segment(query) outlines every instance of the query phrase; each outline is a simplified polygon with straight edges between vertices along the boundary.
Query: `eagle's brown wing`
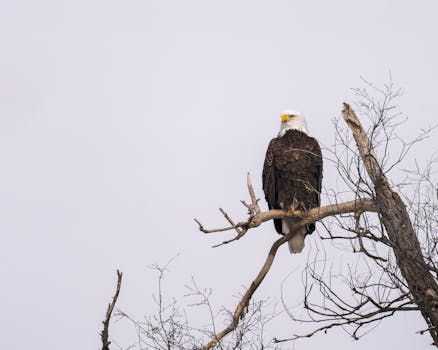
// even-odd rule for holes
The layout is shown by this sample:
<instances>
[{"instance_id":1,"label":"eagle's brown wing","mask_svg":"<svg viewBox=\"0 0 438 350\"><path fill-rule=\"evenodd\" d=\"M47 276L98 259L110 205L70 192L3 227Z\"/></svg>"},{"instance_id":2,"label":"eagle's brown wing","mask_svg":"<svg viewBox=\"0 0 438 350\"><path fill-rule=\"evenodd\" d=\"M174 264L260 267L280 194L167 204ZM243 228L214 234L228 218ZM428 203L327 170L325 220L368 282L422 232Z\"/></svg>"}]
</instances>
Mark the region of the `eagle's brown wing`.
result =
<instances>
[{"instance_id":1,"label":"eagle's brown wing","mask_svg":"<svg viewBox=\"0 0 438 350\"><path fill-rule=\"evenodd\" d=\"M280 138L274 138L270 143L267 150L263 171L263 188L266 200L270 209L289 209L293 204L297 209L306 210L320 206L320 194L322 182L322 156L320 146L316 140L302 132L294 130L290 130L285 135ZM276 231L281 234L282 230L281 220L274 220ZM308 233L314 232L315 224L310 224L308 228Z\"/></svg>"},{"instance_id":2,"label":"eagle's brown wing","mask_svg":"<svg viewBox=\"0 0 438 350\"><path fill-rule=\"evenodd\" d=\"M265 194L265 198L267 202L269 209L279 209L277 197L278 192L276 182L277 176L276 169L274 165L274 155L278 147L279 138L273 138L270 142L266 153L262 176L263 184L263 190ZM279 234L282 234L282 227L281 220L277 219L274 219L274 223L276 230Z\"/></svg>"}]
</instances>

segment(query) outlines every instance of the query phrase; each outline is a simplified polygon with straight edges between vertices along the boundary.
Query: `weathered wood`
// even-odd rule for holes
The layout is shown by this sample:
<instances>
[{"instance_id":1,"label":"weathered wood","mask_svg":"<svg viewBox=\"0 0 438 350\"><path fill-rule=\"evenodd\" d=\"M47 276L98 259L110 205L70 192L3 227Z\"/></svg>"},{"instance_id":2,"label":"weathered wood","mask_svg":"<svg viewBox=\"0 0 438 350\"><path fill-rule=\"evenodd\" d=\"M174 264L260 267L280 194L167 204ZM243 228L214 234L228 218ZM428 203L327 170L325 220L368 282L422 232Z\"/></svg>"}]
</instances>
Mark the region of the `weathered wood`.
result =
<instances>
[{"instance_id":1,"label":"weathered wood","mask_svg":"<svg viewBox=\"0 0 438 350\"><path fill-rule=\"evenodd\" d=\"M110 350L110 346L111 342L109 340L109 325L113 310L117 301L120 291L122 279L122 274L123 273L118 270L117 271L117 284L116 291L113 297L112 301L108 306L106 314L105 319L103 322L104 327L101 333L100 332L102 344L102 350Z\"/></svg>"},{"instance_id":2,"label":"weathered wood","mask_svg":"<svg viewBox=\"0 0 438 350\"><path fill-rule=\"evenodd\" d=\"M342 112L344 119L353 132L353 136L368 174L374 186L376 197L375 201L383 223L392 244L397 264L408 285L414 301L420 309L423 317L427 323L429 332L433 339L434 345L438 348L438 286L427 265L424 260L419 241L414 230L404 203L398 194L392 190L387 179L378 162L369 139L356 115L349 105L344 102L344 108Z\"/></svg>"}]
</instances>

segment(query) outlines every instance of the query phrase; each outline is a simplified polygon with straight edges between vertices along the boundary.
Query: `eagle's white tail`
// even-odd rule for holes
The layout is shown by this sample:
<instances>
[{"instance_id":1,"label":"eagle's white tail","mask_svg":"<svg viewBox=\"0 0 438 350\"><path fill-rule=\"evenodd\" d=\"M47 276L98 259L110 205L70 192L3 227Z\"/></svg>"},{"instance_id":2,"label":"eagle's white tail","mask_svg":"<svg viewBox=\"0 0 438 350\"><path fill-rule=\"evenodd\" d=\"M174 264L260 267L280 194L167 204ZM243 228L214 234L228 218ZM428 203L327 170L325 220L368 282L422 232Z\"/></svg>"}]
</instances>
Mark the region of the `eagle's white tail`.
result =
<instances>
[{"instance_id":1,"label":"eagle's white tail","mask_svg":"<svg viewBox=\"0 0 438 350\"><path fill-rule=\"evenodd\" d=\"M305 242L305 235L306 229L304 228L299 229L294 235L288 242L289 250L291 254L298 253L300 253L303 249L305 245L304 240Z\"/></svg>"},{"instance_id":2,"label":"eagle's white tail","mask_svg":"<svg viewBox=\"0 0 438 350\"><path fill-rule=\"evenodd\" d=\"M289 250L291 254L300 253L303 249L305 244L304 243L306 231L306 227L302 227L304 228L299 229L288 242ZM290 230L288 229L293 226L294 222L294 221L289 219L289 220L285 219L287 220L282 220L282 231L284 234L288 234Z\"/></svg>"}]
</instances>

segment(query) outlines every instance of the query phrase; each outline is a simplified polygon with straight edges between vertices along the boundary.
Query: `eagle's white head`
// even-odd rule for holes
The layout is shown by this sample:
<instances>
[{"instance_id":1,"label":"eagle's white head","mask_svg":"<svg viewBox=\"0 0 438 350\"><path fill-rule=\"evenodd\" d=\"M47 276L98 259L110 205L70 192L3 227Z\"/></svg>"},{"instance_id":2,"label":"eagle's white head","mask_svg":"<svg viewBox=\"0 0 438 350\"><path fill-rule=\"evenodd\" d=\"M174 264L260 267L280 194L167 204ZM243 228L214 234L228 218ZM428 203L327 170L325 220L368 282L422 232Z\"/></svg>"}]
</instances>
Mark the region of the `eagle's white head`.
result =
<instances>
[{"instance_id":1,"label":"eagle's white head","mask_svg":"<svg viewBox=\"0 0 438 350\"><path fill-rule=\"evenodd\" d=\"M306 121L304 117L298 112L294 110L286 110L282 113L281 118L281 127L278 136L281 137L287 132L285 131L292 129L304 132L304 133L308 134L308 131Z\"/></svg>"}]
</instances>

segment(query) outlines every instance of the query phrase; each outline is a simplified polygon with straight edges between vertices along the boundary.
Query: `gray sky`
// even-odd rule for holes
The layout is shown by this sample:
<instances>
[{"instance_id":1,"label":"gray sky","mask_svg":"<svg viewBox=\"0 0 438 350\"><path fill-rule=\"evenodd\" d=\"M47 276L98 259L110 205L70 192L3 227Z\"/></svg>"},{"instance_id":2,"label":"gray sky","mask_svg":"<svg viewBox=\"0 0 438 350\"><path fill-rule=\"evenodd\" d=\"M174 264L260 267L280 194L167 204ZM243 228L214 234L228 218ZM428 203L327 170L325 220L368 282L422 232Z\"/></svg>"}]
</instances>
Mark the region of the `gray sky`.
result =
<instances>
[{"instance_id":1,"label":"gray sky","mask_svg":"<svg viewBox=\"0 0 438 350\"><path fill-rule=\"evenodd\" d=\"M279 238L269 222L236 244L216 249L209 248L230 235L202 236L191 218L197 217L210 226L224 224L216 208L221 205L238 219L246 215L238 200L246 198L245 173L251 171L258 196L262 197L260 177L266 146L279 129L281 110L294 107L307 117L310 133L328 147L334 140L331 118L339 115L342 101L353 101L352 87L362 86L360 75L378 84L386 82L391 70L394 82L405 89L399 107L409 119L401 132L409 136L436 121L438 68L437 25L438 2L434 1L370 1L366 2L338 1L111 1L52 1L0 0L0 260L2 312L0 318L0 347L6 349L71 349L97 349L104 311L114 289L116 267L125 273L119 307L137 318L153 311L154 273L146 267L155 262L163 264L179 253L166 284L170 297L184 295L183 285L194 275L201 286L214 288L214 306L235 307L235 295L254 278L273 240ZM340 331L296 343L295 349L313 349L321 346L360 349L389 345L402 349L427 346L431 339L414 334L425 326L417 315L405 315L382 323L377 330L357 343ZM291 257L284 246L257 297L279 298L281 281L293 270L287 284L292 304L300 302L301 294L295 290L308 253ZM111 334L125 346L135 339L132 329L120 322L112 326ZM412 158L426 156L434 142L430 140L413 150ZM288 337L298 325L284 324L273 333ZM330 187L335 178L334 171L327 169L323 185Z\"/></svg>"}]
</instances>

